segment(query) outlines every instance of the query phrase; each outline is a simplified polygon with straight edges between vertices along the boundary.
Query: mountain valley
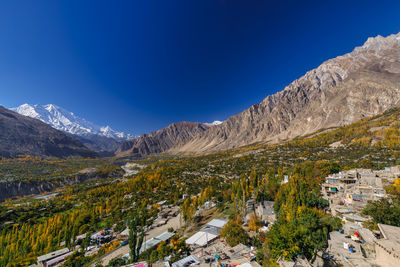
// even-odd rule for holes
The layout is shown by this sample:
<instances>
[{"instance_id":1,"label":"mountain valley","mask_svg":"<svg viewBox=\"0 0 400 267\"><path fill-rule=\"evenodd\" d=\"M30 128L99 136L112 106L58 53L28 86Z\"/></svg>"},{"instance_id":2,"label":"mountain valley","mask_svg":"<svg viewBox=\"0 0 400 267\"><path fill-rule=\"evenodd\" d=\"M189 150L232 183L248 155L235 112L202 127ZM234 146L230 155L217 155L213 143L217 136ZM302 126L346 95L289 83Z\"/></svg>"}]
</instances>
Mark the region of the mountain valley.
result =
<instances>
[{"instance_id":1,"label":"mountain valley","mask_svg":"<svg viewBox=\"0 0 400 267\"><path fill-rule=\"evenodd\" d=\"M354 266L361 262L363 266L376 266L378 244L392 244L382 235L384 227L400 228L400 174L392 179L379 177L378 172L387 175L400 166L400 34L371 38L348 54L326 61L286 87L283 91L266 97L263 101L224 121L205 123L183 121L171 124L164 128L141 136L135 136L93 124L56 105L22 105L13 111L0 107L0 218L0 266L37 266L41 262L66 266L102 266L113 267L134 265L184 266L176 263L188 258L209 265L245 262L246 266L293 266L305 261L310 266ZM334 203L321 192L326 189L329 194L345 195ZM345 249L342 241L336 242L341 250L331 247L335 238L348 243L349 248ZM362 202L364 206L356 214L351 208ZM361 175L367 173L368 184L361 184ZM355 240L355 230L368 238ZM329 179L346 181L338 186ZM373 195L373 201L361 199L367 195ZM338 208L347 210L343 214L335 213ZM340 256L333 258L332 250Z\"/></svg>"}]
</instances>

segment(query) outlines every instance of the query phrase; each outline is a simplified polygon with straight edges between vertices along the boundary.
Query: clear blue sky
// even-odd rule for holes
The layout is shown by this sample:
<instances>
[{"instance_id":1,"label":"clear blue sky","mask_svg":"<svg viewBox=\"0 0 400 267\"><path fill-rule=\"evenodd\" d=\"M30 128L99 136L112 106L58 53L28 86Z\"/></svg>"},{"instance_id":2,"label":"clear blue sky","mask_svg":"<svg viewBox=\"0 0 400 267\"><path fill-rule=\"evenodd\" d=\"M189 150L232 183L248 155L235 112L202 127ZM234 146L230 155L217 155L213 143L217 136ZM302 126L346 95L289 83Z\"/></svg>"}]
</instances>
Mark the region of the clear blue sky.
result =
<instances>
[{"instance_id":1,"label":"clear blue sky","mask_svg":"<svg viewBox=\"0 0 400 267\"><path fill-rule=\"evenodd\" d=\"M260 101L268 95L281 90L292 81L328 59L351 51L353 47L361 45L369 36L386 35L400 31L400 1L313 0L301 1L210 0L112 1L42 1L2 0L0 6L0 104L10 108L25 103L56 104L100 125L109 125L115 129L140 134L161 128L173 122L186 120L207 122L225 119Z\"/></svg>"}]
</instances>

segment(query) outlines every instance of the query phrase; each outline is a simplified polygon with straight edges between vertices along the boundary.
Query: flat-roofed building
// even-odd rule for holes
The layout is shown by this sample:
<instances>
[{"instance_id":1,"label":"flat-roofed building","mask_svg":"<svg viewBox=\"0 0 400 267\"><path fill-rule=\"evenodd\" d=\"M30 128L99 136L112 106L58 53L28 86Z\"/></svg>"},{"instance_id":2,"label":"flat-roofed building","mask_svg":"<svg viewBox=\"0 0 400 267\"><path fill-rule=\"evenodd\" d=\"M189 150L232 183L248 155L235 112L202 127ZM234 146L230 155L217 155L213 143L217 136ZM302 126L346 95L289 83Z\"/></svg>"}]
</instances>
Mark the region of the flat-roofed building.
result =
<instances>
[{"instance_id":1,"label":"flat-roofed building","mask_svg":"<svg viewBox=\"0 0 400 267\"><path fill-rule=\"evenodd\" d=\"M207 222L207 225L212 226L219 228L221 228L222 229L224 225L229 221L225 219L222 219L218 218L220 219L215 219L211 220L208 224Z\"/></svg>"},{"instance_id":2,"label":"flat-roofed building","mask_svg":"<svg viewBox=\"0 0 400 267\"><path fill-rule=\"evenodd\" d=\"M263 201L259 203L256 210L256 215L262 220L270 222L274 222L276 220L276 216L274 210L274 201Z\"/></svg>"},{"instance_id":3,"label":"flat-roofed building","mask_svg":"<svg viewBox=\"0 0 400 267\"><path fill-rule=\"evenodd\" d=\"M400 266L400 227L390 226L391 225L378 224L379 229L381 234L384 237L375 241L376 261L379 266L385 267Z\"/></svg>"},{"instance_id":4,"label":"flat-roofed building","mask_svg":"<svg viewBox=\"0 0 400 267\"><path fill-rule=\"evenodd\" d=\"M208 223L198 232L186 240L186 244L194 246L198 246L202 247L207 245L211 242L218 238L220 232L224 226L224 225L229 221L224 219L218 218L219 219L214 219L212 220Z\"/></svg>"}]
</instances>

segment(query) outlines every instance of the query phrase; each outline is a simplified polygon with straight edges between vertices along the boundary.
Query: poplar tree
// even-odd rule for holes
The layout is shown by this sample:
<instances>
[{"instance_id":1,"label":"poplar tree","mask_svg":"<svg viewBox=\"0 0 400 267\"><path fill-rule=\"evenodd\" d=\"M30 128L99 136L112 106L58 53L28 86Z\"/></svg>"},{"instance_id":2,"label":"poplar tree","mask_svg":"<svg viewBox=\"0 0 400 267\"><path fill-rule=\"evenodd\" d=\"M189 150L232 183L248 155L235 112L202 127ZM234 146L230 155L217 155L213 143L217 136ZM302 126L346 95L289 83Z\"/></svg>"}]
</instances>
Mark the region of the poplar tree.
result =
<instances>
[{"instance_id":1,"label":"poplar tree","mask_svg":"<svg viewBox=\"0 0 400 267\"><path fill-rule=\"evenodd\" d=\"M146 215L143 207L139 211L135 210L132 214L128 224L129 226L129 243L131 260L132 262L136 262L138 260L140 252L141 247L143 243L144 235L145 234L144 229L146 221Z\"/></svg>"}]
</instances>

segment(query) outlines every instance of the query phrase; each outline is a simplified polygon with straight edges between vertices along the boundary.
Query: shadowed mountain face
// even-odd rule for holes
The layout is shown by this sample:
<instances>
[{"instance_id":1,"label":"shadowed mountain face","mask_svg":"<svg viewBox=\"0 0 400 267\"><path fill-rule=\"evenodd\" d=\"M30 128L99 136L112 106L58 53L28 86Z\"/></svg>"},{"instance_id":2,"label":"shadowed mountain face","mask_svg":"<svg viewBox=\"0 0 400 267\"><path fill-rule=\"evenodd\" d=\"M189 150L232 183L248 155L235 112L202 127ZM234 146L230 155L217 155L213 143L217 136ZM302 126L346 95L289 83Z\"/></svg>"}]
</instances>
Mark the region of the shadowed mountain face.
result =
<instances>
[{"instance_id":1,"label":"shadowed mountain face","mask_svg":"<svg viewBox=\"0 0 400 267\"><path fill-rule=\"evenodd\" d=\"M170 125L165 128L139 137L130 141L125 142L116 150L116 155L128 155L136 157L140 157L144 155L147 155L159 153L166 151L175 145L182 145L199 133L203 132L210 127L216 127L214 126L209 126L206 124L194 122L182 122L178 123L174 123Z\"/></svg>"},{"instance_id":2,"label":"shadowed mountain face","mask_svg":"<svg viewBox=\"0 0 400 267\"><path fill-rule=\"evenodd\" d=\"M51 126L36 119L24 116L4 108L5 107L0 106L0 156L5 157L14 157L18 155L29 155L45 157L65 157L72 156L93 157L97 154L90 150L77 140L51 127Z\"/></svg>"},{"instance_id":3,"label":"shadowed mountain face","mask_svg":"<svg viewBox=\"0 0 400 267\"><path fill-rule=\"evenodd\" d=\"M399 105L400 99L400 33L384 38L380 36L373 38L369 38L364 45L345 55L326 61L317 68L310 71L300 78L289 85L282 91L267 97L261 102L238 114L231 117L223 123L201 132L185 143L180 142L169 150L173 153L188 152L206 152L223 150L259 142L277 142L310 133L322 128L342 126L358 120L364 117L378 114L388 109Z\"/></svg>"}]
</instances>

